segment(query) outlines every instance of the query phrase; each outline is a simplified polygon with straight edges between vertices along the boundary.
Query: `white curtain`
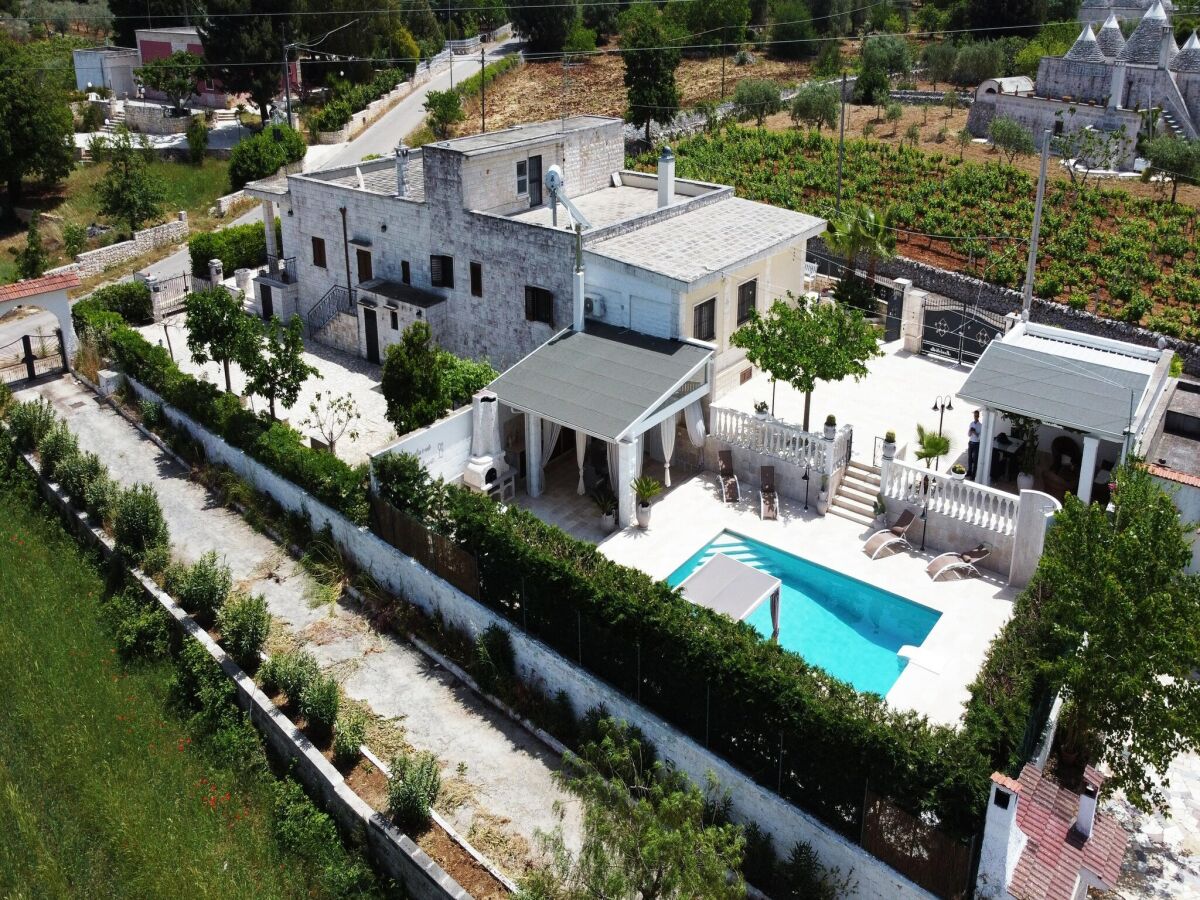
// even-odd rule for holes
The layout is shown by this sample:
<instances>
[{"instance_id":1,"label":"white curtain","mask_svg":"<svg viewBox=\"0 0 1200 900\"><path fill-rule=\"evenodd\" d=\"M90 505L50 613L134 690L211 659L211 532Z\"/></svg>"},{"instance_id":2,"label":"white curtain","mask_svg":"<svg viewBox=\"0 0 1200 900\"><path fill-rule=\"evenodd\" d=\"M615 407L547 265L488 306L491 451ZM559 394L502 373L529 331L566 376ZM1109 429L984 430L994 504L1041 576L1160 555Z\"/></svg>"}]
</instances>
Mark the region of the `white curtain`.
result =
<instances>
[{"instance_id":1,"label":"white curtain","mask_svg":"<svg viewBox=\"0 0 1200 900\"><path fill-rule=\"evenodd\" d=\"M706 430L703 418L703 412L700 400L696 400L685 408L684 412L689 438L693 446L700 448L704 446Z\"/></svg>"},{"instance_id":2,"label":"white curtain","mask_svg":"<svg viewBox=\"0 0 1200 900\"><path fill-rule=\"evenodd\" d=\"M632 475L632 479L636 479L641 477L642 473L644 453L644 444L643 435L639 435L633 442L632 449L633 456Z\"/></svg>"},{"instance_id":3,"label":"white curtain","mask_svg":"<svg viewBox=\"0 0 1200 900\"><path fill-rule=\"evenodd\" d=\"M673 414L660 423L660 433L664 462L664 486L671 487L670 468L675 443L676 431L676 416Z\"/></svg>"},{"instance_id":4,"label":"white curtain","mask_svg":"<svg viewBox=\"0 0 1200 900\"><path fill-rule=\"evenodd\" d=\"M615 442L607 442L607 457L610 487L615 496L617 490L619 466L619 457L618 444Z\"/></svg>"},{"instance_id":5,"label":"white curtain","mask_svg":"<svg viewBox=\"0 0 1200 900\"><path fill-rule=\"evenodd\" d=\"M583 474L588 437L586 433L576 430L575 435L577 464L579 471L579 476L577 488L577 494L581 496L585 494L584 473Z\"/></svg>"},{"instance_id":6,"label":"white curtain","mask_svg":"<svg viewBox=\"0 0 1200 900\"><path fill-rule=\"evenodd\" d=\"M562 428L561 424L552 422L543 418L542 425L542 433L541 462L543 470L547 464L550 456L558 440Z\"/></svg>"}]
</instances>

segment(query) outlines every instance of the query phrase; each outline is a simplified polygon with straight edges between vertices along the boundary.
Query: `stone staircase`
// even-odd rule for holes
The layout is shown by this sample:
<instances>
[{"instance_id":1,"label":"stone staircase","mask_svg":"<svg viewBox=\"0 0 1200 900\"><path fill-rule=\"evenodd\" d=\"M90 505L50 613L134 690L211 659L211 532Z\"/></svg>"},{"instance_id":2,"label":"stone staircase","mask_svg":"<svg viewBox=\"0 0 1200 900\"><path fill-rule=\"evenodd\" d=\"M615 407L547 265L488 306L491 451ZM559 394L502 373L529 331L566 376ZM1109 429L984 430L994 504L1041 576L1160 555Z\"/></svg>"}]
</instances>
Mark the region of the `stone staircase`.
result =
<instances>
[{"instance_id":1,"label":"stone staircase","mask_svg":"<svg viewBox=\"0 0 1200 900\"><path fill-rule=\"evenodd\" d=\"M106 119L105 123L102 127L102 132L109 134L114 134L118 126L125 125L126 116L123 105L115 110L111 115L111 117Z\"/></svg>"},{"instance_id":2,"label":"stone staircase","mask_svg":"<svg viewBox=\"0 0 1200 900\"><path fill-rule=\"evenodd\" d=\"M865 526L871 525L875 519L874 504L880 489L880 467L850 460L836 494L833 499L828 512Z\"/></svg>"},{"instance_id":3,"label":"stone staircase","mask_svg":"<svg viewBox=\"0 0 1200 900\"><path fill-rule=\"evenodd\" d=\"M1161 120L1164 125L1176 139L1186 139L1186 135L1183 129L1175 117L1171 114L1164 111L1161 116Z\"/></svg>"},{"instance_id":4,"label":"stone staircase","mask_svg":"<svg viewBox=\"0 0 1200 900\"><path fill-rule=\"evenodd\" d=\"M213 119L212 123L214 127L226 124L236 124L238 120L238 114L236 110L232 109L217 109L213 111Z\"/></svg>"}]
</instances>

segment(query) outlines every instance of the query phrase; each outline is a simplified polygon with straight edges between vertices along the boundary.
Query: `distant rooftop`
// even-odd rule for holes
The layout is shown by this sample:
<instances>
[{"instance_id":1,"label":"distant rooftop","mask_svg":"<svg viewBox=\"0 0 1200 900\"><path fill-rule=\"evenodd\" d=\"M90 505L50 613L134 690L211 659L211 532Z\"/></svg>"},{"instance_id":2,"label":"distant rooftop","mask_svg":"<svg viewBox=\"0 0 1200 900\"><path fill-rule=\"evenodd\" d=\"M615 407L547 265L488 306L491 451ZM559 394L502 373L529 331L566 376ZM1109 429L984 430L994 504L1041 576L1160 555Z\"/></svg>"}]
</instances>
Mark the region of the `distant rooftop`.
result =
<instances>
[{"instance_id":1,"label":"distant rooftop","mask_svg":"<svg viewBox=\"0 0 1200 900\"><path fill-rule=\"evenodd\" d=\"M432 143L430 146L470 155L513 146L525 142L545 139L554 135L591 130L611 125L622 120L610 117L589 115L579 115L560 119L514 126L505 129Z\"/></svg>"},{"instance_id":2,"label":"distant rooftop","mask_svg":"<svg viewBox=\"0 0 1200 900\"><path fill-rule=\"evenodd\" d=\"M397 183L394 158L388 157L350 165L306 173L304 177L339 185L363 190L369 193L391 196L396 195ZM406 199L420 202L425 200L425 191L422 156L418 150L409 154L406 172ZM359 178L361 172L361 189ZM256 181L255 186L262 184Z\"/></svg>"},{"instance_id":3,"label":"distant rooftop","mask_svg":"<svg viewBox=\"0 0 1200 900\"><path fill-rule=\"evenodd\" d=\"M607 187L569 198L588 221L592 231L652 213L658 208L657 175L632 172L620 172L620 184ZM676 207L696 197L728 189L721 186L676 178L675 198L671 206ZM553 218L548 194L544 206L522 211L510 217L517 221L546 226L551 226ZM570 218L564 206L559 205L557 219L559 228L570 228Z\"/></svg>"},{"instance_id":4,"label":"distant rooftop","mask_svg":"<svg viewBox=\"0 0 1200 900\"><path fill-rule=\"evenodd\" d=\"M196 26L165 26L163 27L154 27L140 28L135 31L140 32L169 33L191 35L198 35L198 30Z\"/></svg>"}]
</instances>

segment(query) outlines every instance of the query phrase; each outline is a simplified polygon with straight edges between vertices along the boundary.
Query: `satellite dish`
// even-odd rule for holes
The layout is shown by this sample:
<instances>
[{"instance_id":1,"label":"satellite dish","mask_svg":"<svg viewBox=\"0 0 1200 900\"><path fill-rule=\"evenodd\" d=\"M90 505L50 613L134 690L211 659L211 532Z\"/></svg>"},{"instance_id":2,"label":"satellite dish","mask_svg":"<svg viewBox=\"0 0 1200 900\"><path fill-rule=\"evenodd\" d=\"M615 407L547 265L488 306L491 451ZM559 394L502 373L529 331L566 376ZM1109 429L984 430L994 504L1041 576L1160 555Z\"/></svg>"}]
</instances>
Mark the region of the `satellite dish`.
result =
<instances>
[{"instance_id":1,"label":"satellite dish","mask_svg":"<svg viewBox=\"0 0 1200 900\"><path fill-rule=\"evenodd\" d=\"M556 193L562 188L563 182L563 177L561 169L558 165L553 165L549 167L544 179L547 189L552 193Z\"/></svg>"}]
</instances>

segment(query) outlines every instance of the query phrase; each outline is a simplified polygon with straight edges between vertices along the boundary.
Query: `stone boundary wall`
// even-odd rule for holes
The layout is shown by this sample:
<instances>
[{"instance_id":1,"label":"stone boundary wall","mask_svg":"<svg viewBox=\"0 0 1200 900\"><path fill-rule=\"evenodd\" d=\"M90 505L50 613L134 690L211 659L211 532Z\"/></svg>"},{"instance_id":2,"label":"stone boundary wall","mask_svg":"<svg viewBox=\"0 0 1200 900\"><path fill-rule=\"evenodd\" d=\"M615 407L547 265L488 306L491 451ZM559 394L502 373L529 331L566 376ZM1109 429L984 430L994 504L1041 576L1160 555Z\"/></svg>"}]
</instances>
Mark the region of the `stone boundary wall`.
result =
<instances>
[{"instance_id":1,"label":"stone boundary wall","mask_svg":"<svg viewBox=\"0 0 1200 900\"><path fill-rule=\"evenodd\" d=\"M136 232L133 239L82 253L74 257L76 261L53 271L58 272L74 271L82 277L95 275L116 264L143 254L153 249L169 244L174 244L186 238L189 232L188 218L186 211L180 211L175 220Z\"/></svg>"},{"instance_id":2,"label":"stone boundary wall","mask_svg":"<svg viewBox=\"0 0 1200 900\"><path fill-rule=\"evenodd\" d=\"M914 105L939 105L943 104L946 92L907 90L892 90L889 94L891 99L903 104ZM974 96L973 92L954 91L957 93L959 106L964 108L972 106L974 101Z\"/></svg>"},{"instance_id":3,"label":"stone boundary wall","mask_svg":"<svg viewBox=\"0 0 1200 900\"><path fill-rule=\"evenodd\" d=\"M645 733L666 760L670 760L699 785L712 772L731 796L731 816L739 822L756 824L783 849L803 840L811 845L823 865L854 875L857 897L896 900L929 900L933 896L876 858L750 778L621 693L564 658L538 640L512 627L511 623L441 579L376 536L366 527L357 525L165 403L162 411L173 425L185 431L203 446L207 459L226 466L288 511L307 515L315 531L328 527L334 540L354 562L395 596L404 598L430 615L440 617L474 637L493 624L510 633L519 676L542 686L551 694L564 690L577 714L601 704ZM161 397L126 375L137 396L162 404Z\"/></svg>"},{"instance_id":4,"label":"stone boundary wall","mask_svg":"<svg viewBox=\"0 0 1200 900\"><path fill-rule=\"evenodd\" d=\"M243 189L224 196L217 199L214 205L215 214L219 217L223 217L229 214L232 209L251 200L246 195Z\"/></svg>"},{"instance_id":5,"label":"stone boundary wall","mask_svg":"<svg viewBox=\"0 0 1200 900\"><path fill-rule=\"evenodd\" d=\"M180 134L185 133L192 119L190 109L188 115L176 117L168 116L164 114L168 106L128 100L124 102L125 122L129 129L136 132L161 135Z\"/></svg>"},{"instance_id":6,"label":"stone boundary wall","mask_svg":"<svg viewBox=\"0 0 1200 900\"><path fill-rule=\"evenodd\" d=\"M237 705L246 711L273 753L281 760L294 764L291 771L346 833L361 837L383 871L403 884L409 896L417 900L471 900L467 892L410 839L366 803L345 782L341 774L258 687L245 672L184 609L139 570L130 570L145 595L165 609L180 632L197 640L235 684ZM37 478L40 493L55 507L74 533L99 550L106 560L116 554L114 544L106 534L90 525L86 516L72 508L65 493L42 476L32 455L24 454L20 457Z\"/></svg>"},{"instance_id":7,"label":"stone boundary wall","mask_svg":"<svg viewBox=\"0 0 1200 900\"><path fill-rule=\"evenodd\" d=\"M1022 294L1018 291L898 256L890 260L880 260L876 267L878 274L892 279L907 278L921 290L977 305L984 309L1003 314L1018 312L1022 309ZM1161 340L1182 359L1185 373L1200 376L1200 345L1154 332L1126 322L1102 318L1088 311L1075 310L1064 304L1034 297L1030 319L1037 323L1154 348ZM810 242L810 247L821 254L837 259L818 238Z\"/></svg>"}]
</instances>

